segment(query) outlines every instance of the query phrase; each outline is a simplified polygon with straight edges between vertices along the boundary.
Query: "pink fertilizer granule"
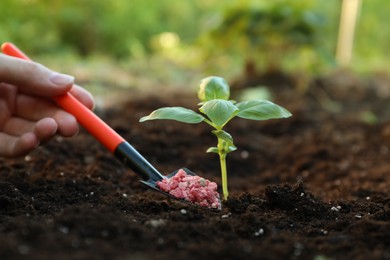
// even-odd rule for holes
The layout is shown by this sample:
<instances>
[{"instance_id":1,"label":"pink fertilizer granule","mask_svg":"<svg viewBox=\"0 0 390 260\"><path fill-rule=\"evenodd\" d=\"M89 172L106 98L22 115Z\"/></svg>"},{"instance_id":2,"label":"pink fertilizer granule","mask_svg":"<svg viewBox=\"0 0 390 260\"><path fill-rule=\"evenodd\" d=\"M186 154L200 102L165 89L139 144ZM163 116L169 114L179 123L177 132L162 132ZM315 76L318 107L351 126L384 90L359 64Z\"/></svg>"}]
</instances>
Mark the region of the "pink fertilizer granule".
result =
<instances>
[{"instance_id":1,"label":"pink fertilizer granule","mask_svg":"<svg viewBox=\"0 0 390 260\"><path fill-rule=\"evenodd\" d=\"M163 180L156 183L158 188L159 188L163 191L167 192L173 196L180 199L184 199L191 202L204 207L220 209L221 207L220 196L217 190L217 184L198 176L189 175L181 168L173 177L169 178L164 178Z\"/></svg>"}]
</instances>

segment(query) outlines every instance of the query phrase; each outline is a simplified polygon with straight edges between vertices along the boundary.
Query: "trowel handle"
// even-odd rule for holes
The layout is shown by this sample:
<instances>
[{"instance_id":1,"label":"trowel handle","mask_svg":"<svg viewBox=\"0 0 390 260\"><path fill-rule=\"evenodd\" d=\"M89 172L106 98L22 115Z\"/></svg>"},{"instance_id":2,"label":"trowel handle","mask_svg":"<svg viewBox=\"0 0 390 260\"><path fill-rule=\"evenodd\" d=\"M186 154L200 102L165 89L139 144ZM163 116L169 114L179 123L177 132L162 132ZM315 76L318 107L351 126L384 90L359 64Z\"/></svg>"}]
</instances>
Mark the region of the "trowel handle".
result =
<instances>
[{"instance_id":1,"label":"trowel handle","mask_svg":"<svg viewBox=\"0 0 390 260\"><path fill-rule=\"evenodd\" d=\"M109 126L89 109L68 92L65 95L52 97L58 105L66 111L74 116L81 125L110 151L116 155L119 159L141 176L144 180L153 179L159 180L163 177L145 160L137 151ZM27 60L30 60L21 50L11 43L4 43L1 47L3 54Z\"/></svg>"}]
</instances>

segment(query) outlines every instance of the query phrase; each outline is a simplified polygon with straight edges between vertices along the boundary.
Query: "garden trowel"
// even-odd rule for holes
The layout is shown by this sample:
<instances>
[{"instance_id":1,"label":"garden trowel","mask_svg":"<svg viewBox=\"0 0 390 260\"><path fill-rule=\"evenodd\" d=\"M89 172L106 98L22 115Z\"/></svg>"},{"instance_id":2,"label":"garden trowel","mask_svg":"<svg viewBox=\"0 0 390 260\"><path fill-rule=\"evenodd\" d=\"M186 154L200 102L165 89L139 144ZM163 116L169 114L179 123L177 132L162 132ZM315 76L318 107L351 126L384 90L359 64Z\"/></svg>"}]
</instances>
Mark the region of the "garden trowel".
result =
<instances>
[{"instance_id":1,"label":"garden trowel","mask_svg":"<svg viewBox=\"0 0 390 260\"><path fill-rule=\"evenodd\" d=\"M122 162L131 169L142 179L140 182L152 189L170 197L178 198L166 192L162 191L156 184L164 179L171 178L175 176L180 169L166 176L163 175L150 164L133 146L126 141L100 118L69 93L60 96L52 97L58 105L66 111L74 116L81 125L93 136L111 152ZM27 56L14 45L11 43L4 43L1 47L3 53L15 57L27 60L31 60ZM195 174L187 169L183 168L184 171L189 175L195 176Z\"/></svg>"}]
</instances>

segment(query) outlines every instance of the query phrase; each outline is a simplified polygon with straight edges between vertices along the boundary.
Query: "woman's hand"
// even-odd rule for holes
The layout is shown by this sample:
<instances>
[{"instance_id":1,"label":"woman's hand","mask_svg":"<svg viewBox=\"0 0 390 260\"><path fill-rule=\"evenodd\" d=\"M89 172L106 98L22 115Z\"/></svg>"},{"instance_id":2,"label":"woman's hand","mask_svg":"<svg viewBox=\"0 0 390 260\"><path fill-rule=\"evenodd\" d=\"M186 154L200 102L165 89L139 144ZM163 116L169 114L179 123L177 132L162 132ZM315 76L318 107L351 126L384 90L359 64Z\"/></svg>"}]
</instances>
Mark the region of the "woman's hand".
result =
<instances>
[{"instance_id":1,"label":"woman's hand","mask_svg":"<svg viewBox=\"0 0 390 260\"><path fill-rule=\"evenodd\" d=\"M68 75L62 74L52 71L40 64L0 54L0 157L17 157L27 154L40 144L46 142L56 134L66 137L74 136L78 131L78 124L74 116L66 112L59 107L52 101L51 97L65 94L69 92L81 102L92 110L93 104L93 99L91 94L84 89L74 84L74 78Z\"/></svg>"}]
</instances>

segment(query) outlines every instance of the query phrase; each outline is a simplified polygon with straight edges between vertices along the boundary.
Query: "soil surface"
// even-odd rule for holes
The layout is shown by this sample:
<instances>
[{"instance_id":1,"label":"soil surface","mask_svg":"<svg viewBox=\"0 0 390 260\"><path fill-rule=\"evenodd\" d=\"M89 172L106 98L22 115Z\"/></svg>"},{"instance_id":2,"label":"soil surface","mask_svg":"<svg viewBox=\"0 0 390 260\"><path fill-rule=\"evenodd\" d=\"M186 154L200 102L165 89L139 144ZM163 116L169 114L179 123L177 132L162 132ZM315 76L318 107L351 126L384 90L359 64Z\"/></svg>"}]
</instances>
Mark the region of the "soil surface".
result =
<instances>
[{"instance_id":1,"label":"soil surface","mask_svg":"<svg viewBox=\"0 0 390 260\"><path fill-rule=\"evenodd\" d=\"M390 81L382 75L359 78L349 73L344 72L314 79L304 93L296 90L291 82L272 77L263 77L263 84L268 85L275 98L274 102L285 107L293 113L292 118L259 122L235 118L226 129L234 138L238 150L227 155L230 197L219 211L209 210L166 197L143 186L136 175L124 166L100 144L83 130L74 138L55 138L26 157L17 159L0 159L0 259L172 259L299 259L390 259ZM187 167L197 174L220 184L219 162L216 155L204 153L207 148L215 145L216 140L207 125L191 125L170 121L138 122L139 118L162 106L183 106L197 110L198 101L193 94L157 90L153 95L132 96L114 108L96 111L100 116L127 140L161 172L167 174L182 167Z\"/></svg>"}]
</instances>

